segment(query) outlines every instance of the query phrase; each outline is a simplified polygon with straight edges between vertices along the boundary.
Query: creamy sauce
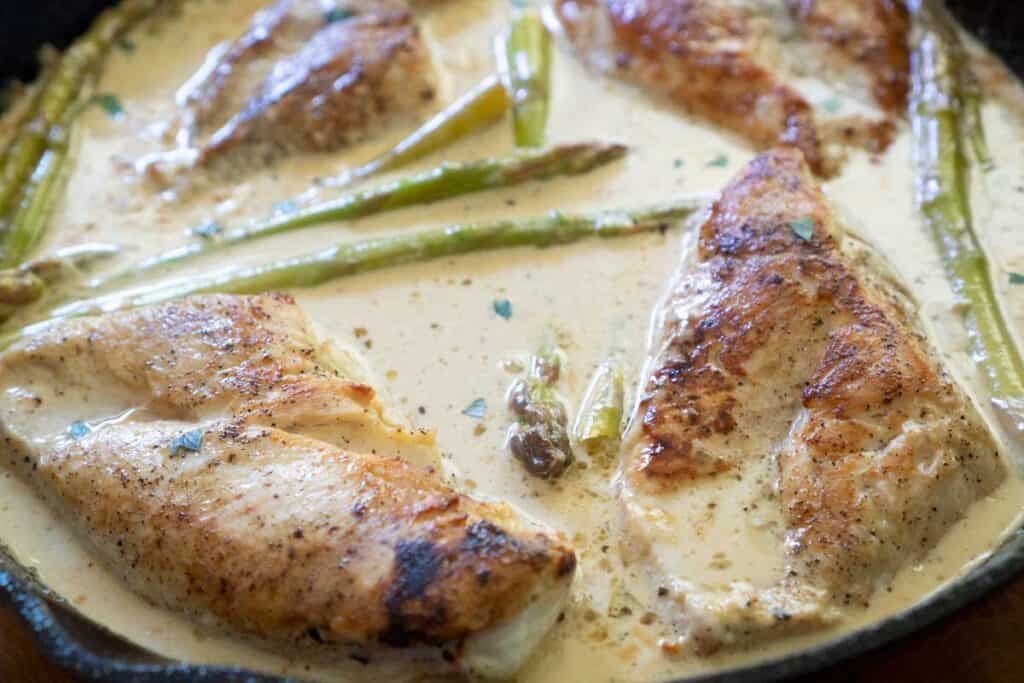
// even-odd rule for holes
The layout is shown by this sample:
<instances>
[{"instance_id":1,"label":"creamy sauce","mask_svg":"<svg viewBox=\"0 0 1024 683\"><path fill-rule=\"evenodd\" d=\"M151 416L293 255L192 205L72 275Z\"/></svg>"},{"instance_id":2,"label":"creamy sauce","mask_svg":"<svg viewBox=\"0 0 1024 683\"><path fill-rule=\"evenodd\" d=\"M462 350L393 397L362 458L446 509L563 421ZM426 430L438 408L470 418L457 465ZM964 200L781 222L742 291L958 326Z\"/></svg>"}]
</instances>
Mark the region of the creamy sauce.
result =
<instances>
[{"instance_id":1,"label":"creamy sauce","mask_svg":"<svg viewBox=\"0 0 1024 683\"><path fill-rule=\"evenodd\" d=\"M503 400L515 366L540 344L558 343L568 358L560 390L576 406L595 367L613 351L629 361L635 376L643 362L649 319L680 256L681 231L542 250L504 250L361 275L293 293L325 333L362 351L375 373L375 384L414 425L436 429L443 460L456 485L473 494L506 500L573 537L581 563L565 621L556 627L520 676L522 681L647 680L738 666L821 642L909 607L991 550L1019 513L1024 493L1016 468L1003 486L971 509L921 564L907 567L865 610L849 610L836 628L708 658L664 656L658 642L669 630L635 605L630 616L607 617L611 585L642 595L642 567L623 564L610 466L579 467L553 486L530 478L502 447L508 416ZM402 131L330 156L296 158L248 174L239 182L179 198L158 198L130 172L130 161L159 150L176 91L217 42L236 36L261 1L217 2L188 2L183 17L137 33L134 53L114 52L99 89L119 96L126 114L117 120L94 108L83 117L76 166L45 249L95 240L123 244L126 263L184 242L188 228L214 219L227 224L271 212L273 202L302 193L314 178L339 174L392 144ZM589 174L396 212L363 221L312 228L217 254L191 272L303 253L340 241L462 221L538 214L549 210L639 206L688 194L713 194L754 154L735 140L586 69L562 44L554 52L551 141L614 140L629 143L631 152L623 163ZM155 652L189 661L241 665L262 671L329 680L379 677L380 671L348 664L329 667L267 652L150 606L114 578L25 484L10 473L0 475L0 540L53 590L91 618ZM944 358L978 397L984 390L937 254L914 209L907 129L881 160L854 153L842 174L825 188L851 228L877 246L911 287ZM975 213L1017 335L1024 331L1024 290L1011 291L1006 271L1024 272L1024 247L1016 221L1024 214L1024 112L1016 84L1008 84L1005 98L991 98L984 115L997 168L977 181ZM676 539L681 559L693 581L717 583L738 579L768 582L784 559L770 509L755 515L723 505L712 523L694 525L692 537ZM459 0L425 14L442 78L442 100L449 100L491 71L491 38L504 22L504 3ZM503 124L476 134L418 165L423 169L446 159L470 159L511 149L511 127ZM479 421L461 412L477 397L486 400L487 412ZM857 108L845 95L818 88L815 102L837 97L841 107ZM510 300L511 319L496 316L493 301ZM1014 461L1021 449L1007 446Z\"/></svg>"}]
</instances>

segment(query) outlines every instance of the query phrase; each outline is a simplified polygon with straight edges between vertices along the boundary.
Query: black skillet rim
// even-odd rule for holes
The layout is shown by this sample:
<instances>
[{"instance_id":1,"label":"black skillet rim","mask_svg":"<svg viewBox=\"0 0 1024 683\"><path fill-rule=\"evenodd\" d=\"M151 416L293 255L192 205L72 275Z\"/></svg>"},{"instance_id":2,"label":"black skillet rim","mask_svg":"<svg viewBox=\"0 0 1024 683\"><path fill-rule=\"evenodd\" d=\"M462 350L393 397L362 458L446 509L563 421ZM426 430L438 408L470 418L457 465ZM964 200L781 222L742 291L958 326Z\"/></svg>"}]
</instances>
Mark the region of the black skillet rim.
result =
<instances>
[{"instance_id":1,"label":"black skillet rim","mask_svg":"<svg viewBox=\"0 0 1024 683\"><path fill-rule=\"evenodd\" d=\"M1024 572L1024 528L1016 528L997 550L966 573L915 605L893 616L814 647L747 666L679 680L686 683L748 683L780 680L817 671L900 640L948 616ZM240 668L198 665L167 661L150 654L152 661L138 662L99 653L77 637L64 623L66 607L57 607L28 581L3 566L6 560L0 556L0 598L11 605L24 624L33 632L43 653L57 665L83 680L111 683L178 683L212 681L228 683L291 683L294 679L252 673ZM1019 74L1024 75L1024 43L1014 38L1024 26L1024 11L1014 12L1014 3L983 2L950 2L951 9ZM65 38L70 38L89 19L87 14L63 29ZM97 10L104 0L81 3L92 6L87 13ZM9 5L1 14L20 14ZM40 36L33 44L41 42L47 36ZM145 652L126 643L126 647Z\"/></svg>"}]
</instances>

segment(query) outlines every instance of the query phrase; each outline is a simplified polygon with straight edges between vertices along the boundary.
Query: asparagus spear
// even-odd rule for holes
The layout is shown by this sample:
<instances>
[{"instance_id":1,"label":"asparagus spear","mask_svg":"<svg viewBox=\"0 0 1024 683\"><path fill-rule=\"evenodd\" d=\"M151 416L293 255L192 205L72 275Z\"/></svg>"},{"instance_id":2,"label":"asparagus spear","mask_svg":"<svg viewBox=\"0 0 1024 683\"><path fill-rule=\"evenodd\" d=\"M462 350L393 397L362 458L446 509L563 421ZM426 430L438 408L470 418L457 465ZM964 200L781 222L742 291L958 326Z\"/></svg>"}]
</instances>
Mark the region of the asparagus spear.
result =
<instances>
[{"instance_id":1,"label":"asparagus spear","mask_svg":"<svg viewBox=\"0 0 1024 683\"><path fill-rule=\"evenodd\" d=\"M32 116L15 137L0 169L0 216L6 215L11 209L16 198L45 151L51 128L58 125L68 108L78 96L85 80L107 53L116 39L160 4L157 0L123 0L120 4L102 12L89 29L66 50L40 92Z\"/></svg>"},{"instance_id":2,"label":"asparagus spear","mask_svg":"<svg viewBox=\"0 0 1024 683\"><path fill-rule=\"evenodd\" d=\"M1024 365L996 298L989 264L974 229L969 203L969 169L963 137L964 91L948 32L942 29L940 10L926 0L915 9L914 49L912 55L912 88L910 114L912 122L918 205L937 242L955 290L967 303L974 341L983 360L995 396L1015 403L1024 401Z\"/></svg>"},{"instance_id":3,"label":"asparagus spear","mask_svg":"<svg viewBox=\"0 0 1024 683\"><path fill-rule=\"evenodd\" d=\"M509 427L506 444L513 456L520 461L530 474L546 479L553 479L562 475L574 459L568 436L566 411L554 388L560 376L561 362L557 349L545 347L532 357L527 377L518 379L511 385L506 402L518 420Z\"/></svg>"},{"instance_id":4,"label":"asparagus spear","mask_svg":"<svg viewBox=\"0 0 1024 683\"><path fill-rule=\"evenodd\" d=\"M46 137L48 129L45 123L33 118L20 129L6 152L3 166L0 170L0 217L8 215L22 187L31 174L46 148Z\"/></svg>"},{"instance_id":5,"label":"asparagus spear","mask_svg":"<svg viewBox=\"0 0 1024 683\"><path fill-rule=\"evenodd\" d=\"M49 80L59 56L56 50L51 48L45 48L39 53L40 69L35 81L29 85L20 87L16 90L10 85L4 87L4 95L12 98L9 109L3 111L0 122L0 169L4 166L11 147L21 129L35 114L43 87Z\"/></svg>"},{"instance_id":6,"label":"asparagus spear","mask_svg":"<svg viewBox=\"0 0 1024 683\"><path fill-rule=\"evenodd\" d=\"M371 175L382 171L391 170L407 164L451 143L472 131L494 122L501 118L509 108L509 99L503 86L497 77L489 76L388 151L363 165L344 177L346 181Z\"/></svg>"},{"instance_id":7,"label":"asparagus spear","mask_svg":"<svg viewBox=\"0 0 1024 683\"><path fill-rule=\"evenodd\" d=\"M93 283L94 287L103 287L132 280L143 274L149 274L229 246L334 220L353 219L410 206L429 203L485 190L511 186L531 180L539 180L562 174L581 174L622 157L627 149L618 144L580 143L463 164L445 163L433 169L371 189L305 208L293 213L275 217L198 241L143 261L127 271Z\"/></svg>"},{"instance_id":8,"label":"asparagus spear","mask_svg":"<svg viewBox=\"0 0 1024 683\"><path fill-rule=\"evenodd\" d=\"M51 127L45 151L28 181L22 189L20 202L11 219L2 243L0 262L4 267L16 267L26 259L42 239L56 202L67 179L74 131L74 123L78 116L91 101L88 95L89 88L83 85L83 91L73 105L68 107L59 125Z\"/></svg>"},{"instance_id":9,"label":"asparagus spear","mask_svg":"<svg viewBox=\"0 0 1024 683\"><path fill-rule=\"evenodd\" d=\"M620 446L624 403L624 384L621 364L613 359L601 364L594 373L583 399L573 429L576 440L593 458L608 462Z\"/></svg>"},{"instance_id":10,"label":"asparagus spear","mask_svg":"<svg viewBox=\"0 0 1024 683\"><path fill-rule=\"evenodd\" d=\"M961 39L955 22L944 7L931 6L928 10L934 18L933 30L939 31L949 50L949 56L955 67L959 93L961 116L961 133L969 142L976 162L985 170L991 169L993 162L987 143L982 120L981 107L983 96L981 84L970 64L970 58Z\"/></svg>"},{"instance_id":11,"label":"asparagus spear","mask_svg":"<svg viewBox=\"0 0 1024 683\"><path fill-rule=\"evenodd\" d=\"M23 191L23 201L14 214L4 240L3 262L7 266L15 266L28 257L42 238L54 204L66 179L66 169L69 150L66 129L53 132L60 136L44 153Z\"/></svg>"},{"instance_id":12,"label":"asparagus spear","mask_svg":"<svg viewBox=\"0 0 1024 683\"><path fill-rule=\"evenodd\" d=\"M983 126L981 109L982 97L981 85L975 73L969 67L969 57L961 50L958 57L961 69L960 75L962 86L963 120L962 127L967 138L970 142L975 161L985 170L989 170L993 167L994 163L989 150Z\"/></svg>"},{"instance_id":13,"label":"asparagus spear","mask_svg":"<svg viewBox=\"0 0 1024 683\"><path fill-rule=\"evenodd\" d=\"M0 166L4 163L9 148L30 109L32 103L38 90L37 86L28 86L21 90L22 86L8 86L0 87L0 129Z\"/></svg>"},{"instance_id":14,"label":"asparagus spear","mask_svg":"<svg viewBox=\"0 0 1024 683\"><path fill-rule=\"evenodd\" d=\"M475 224L456 225L434 230L336 245L319 252L257 266L233 268L220 273L133 292L118 292L53 308L39 325L44 326L62 319L141 306L201 293L255 293L273 290L314 286L333 279L408 263L424 261L465 253L510 247L529 246L543 247L574 242L589 237L609 238L663 229L699 208L698 200L685 200L676 203L632 211L609 211L593 215L569 215L556 212L540 217ZM0 342L0 349L14 339L38 329L38 325L31 325L13 333Z\"/></svg>"},{"instance_id":15,"label":"asparagus spear","mask_svg":"<svg viewBox=\"0 0 1024 683\"><path fill-rule=\"evenodd\" d=\"M512 100L514 129L516 145L520 147L538 147L544 144L550 86L550 36L538 12L533 8L513 7L511 23L508 29L495 43L499 67L503 82Z\"/></svg>"}]
</instances>

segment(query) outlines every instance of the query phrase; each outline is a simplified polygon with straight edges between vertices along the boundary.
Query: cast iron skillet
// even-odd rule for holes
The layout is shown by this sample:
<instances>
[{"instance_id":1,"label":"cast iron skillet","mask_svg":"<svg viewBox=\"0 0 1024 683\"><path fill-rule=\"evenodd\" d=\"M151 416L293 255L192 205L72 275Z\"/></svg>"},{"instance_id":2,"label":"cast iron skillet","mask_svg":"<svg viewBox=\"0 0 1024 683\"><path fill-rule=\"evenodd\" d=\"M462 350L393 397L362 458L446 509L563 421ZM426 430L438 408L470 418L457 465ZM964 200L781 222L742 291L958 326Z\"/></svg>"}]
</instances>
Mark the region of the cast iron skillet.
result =
<instances>
[{"instance_id":1,"label":"cast iron skillet","mask_svg":"<svg viewBox=\"0 0 1024 683\"><path fill-rule=\"evenodd\" d=\"M58 665L85 680L116 683L183 683L216 681L226 683L289 683L290 679L249 673L239 668L200 666L171 661L126 642L85 618L51 594L0 547L0 599L6 598L33 632L45 653ZM895 616L816 647L746 667L686 679L688 683L748 683L780 680L814 672L910 635L970 603L1024 571L1024 528L1016 530L988 559L938 593ZM49 0L28 4L9 0L0 4L0 81L13 77L29 79L35 70L35 53L38 46L48 42L62 47L83 30L108 0ZM1013 0L951 0L947 3L960 20L1024 78L1024 4Z\"/></svg>"}]
</instances>

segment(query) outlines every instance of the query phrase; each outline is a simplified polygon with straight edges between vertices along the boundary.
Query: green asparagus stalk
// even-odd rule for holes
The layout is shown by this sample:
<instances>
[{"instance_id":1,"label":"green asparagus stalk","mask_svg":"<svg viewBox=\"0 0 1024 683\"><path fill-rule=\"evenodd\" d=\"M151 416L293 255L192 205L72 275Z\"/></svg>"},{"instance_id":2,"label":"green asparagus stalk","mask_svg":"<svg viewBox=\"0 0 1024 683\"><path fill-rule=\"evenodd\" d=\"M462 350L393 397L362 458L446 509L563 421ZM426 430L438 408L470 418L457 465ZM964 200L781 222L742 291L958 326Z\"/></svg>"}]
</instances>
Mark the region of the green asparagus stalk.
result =
<instances>
[{"instance_id":1,"label":"green asparagus stalk","mask_svg":"<svg viewBox=\"0 0 1024 683\"><path fill-rule=\"evenodd\" d=\"M510 102L504 87L496 76L489 76L388 151L356 169L346 176L345 180L361 178L384 171L395 169L419 159L436 150L446 146L475 130L495 122L502 117L509 108Z\"/></svg>"},{"instance_id":2,"label":"green asparagus stalk","mask_svg":"<svg viewBox=\"0 0 1024 683\"><path fill-rule=\"evenodd\" d=\"M25 119L37 90L34 86L28 86L21 92L15 92L10 86L0 87L0 96L3 100L3 105L0 109L0 167L4 163L9 149L20 127L25 123Z\"/></svg>"},{"instance_id":3,"label":"green asparagus stalk","mask_svg":"<svg viewBox=\"0 0 1024 683\"><path fill-rule=\"evenodd\" d=\"M43 87L49 81L59 56L55 49L45 48L40 54L40 71L35 82L20 89L22 91L12 95L13 99L9 110L3 112L2 131L0 135L0 168L4 167L9 152L18 134L24 125L35 116ZM9 89L5 94L12 93Z\"/></svg>"},{"instance_id":4,"label":"green asparagus stalk","mask_svg":"<svg viewBox=\"0 0 1024 683\"><path fill-rule=\"evenodd\" d=\"M584 395L573 430L576 441L596 460L610 461L621 445L622 423L625 396L622 367L620 363L614 360L609 360L601 364L595 372Z\"/></svg>"},{"instance_id":5,"label":"green asparagus stalk","mask_svg":"<svg viewBox=\"0 0 1024 683\"><path fill-rule=\"evenodd\" d=\"M935 31L946 46L947 55L955 71L956 85L959 95L960 122L961 134L968 141L975 160L985 171L991 168L993 163L987 143L982 120L981 107L983 95L980 81L971 66L970 60L956 24L945 8L933 4L923 10L928 14L927 20L930 24L930 30ZM924 0L925 5L933 0Z\"/></svg>"},{"instance_id":6,"label":"green asparagus stalk","mask_svg":"<svg viewBox=\"0 0 1024 683\"><path fill-rule=\"evenodd\" d=\"M910 114L912 120L918 205L937 242L955 290L967 303L973 338L980 354L997 400L1016 402L1024 401L1024 365L996 298L991 271L983 249L975 233L969 203L969 167L963 136L964 94L961 76L947 32L941 27L939 10L926 1L915 11L914 49L912 55L912 90Z\"/></svg>"},{"instance_id":7,"label":"green asparagus stalk","mask_svg":"<svg viewBox=\"0 0 1024 683\"><path fill-rule=\"evenodd\" d=\"M540 180L562 174L570 175L583 173L622 157L627 149L617 144L579 143L468 163L445 163L429 171L391 182L381 186L302 209L294 213L278 216L203 239L146 260L124 272L92 283L96 288L132 281L142 274L152 274L220 249L245 242L336 220L353 219L410 206L430 203L486 190L511 186L532 180Z\"/></svg>"},{"instance_id":8,"label":"green asparagus stalk","mask_svg":"<svg viewBox=\"0 0 1024 683\"><path fill-rule=\"evenodd\" d=\"M50 128L46 149L31 176L22 189L20 201L9 222L3 238L0 265L7 268L16 267L29 257L44 235L55 205L68 178L75 120L90 102L88 86L83 85L83 91L78 98L66 111L59 125Z\"/></svg>"},{"instance_id":9,"label":"green asparagus stalk","mask_svg":"<svg viewBox=\"0 0 1024 683\"><path fill-rule=\"evenodd\" d=\"M561 371L561 360L557 349L545 347L532 357L527 377L517 379L510 387L507 398L508 406L516 417L516 422L509 427L506 444L514 458L520 461L526 470L532 475L546 479L553 479L562 475L574 460L568 434L566 409L555 389Z\"/></svg>"},{"instance_id":10,"label":"green asparagus stalk","mask_svg":"<svg viewBox=\"0 0 1024 683\"><path fill-rule=\"evenodd\" d=\"M24 184L28 179L46 148L46 140L48 129L44 122L32 118L16 135L5 155L3 167L0 171L0 217L5 216L10 212Z\"/></svg>"},{"instance_id":11,"label":"green asparagus stalk","mask_svg":"<svg viewBox=\"0 0 1024 683\"><path fill-rule=\"evenodd\" d=\"M4 216L10 211L24 184L32 173L45 151L51 128L59 124L67 109L77 98L85 80L109 51L115 40L134 24L146 16L161 3L156 0L123 0L120 4L103 12L93 23L90 28L65 51L41 90L30 121L26 123L15 137L0 169L0 216Z\"/></svg>"},{"instance_id":12,"label":"green asparagus stalk","mask_svg":"<svg viewBox=\"0 0 1024 683\"><path fill-rule=\"evenodd\" d=\"M970 143L975 161L985 170L989 170L995 165L991 156L983 126L981 109L982 97L981 85L973 71L969 67L969 62L967 56L961 52L960 56L961 64L961 71L963 118L962 128Z\"/></svg>"},{"instance_id":13,"label":"green asparagus stalk","mask_svg":"<svg viewBox=\"0 0 1024 683\"><path fill-rule=\"evenodd\" d=\"M513 7L510 28L495 42L500 74L512 101L514 130L516 145L520 147L538 147L544 144L549 105L551 48L549 34L538 12L533 8Z\"/></svg>"},{"instance_id":14,"label":"green asparagus stalk","mask_svg":"<svg viewBox=\"0 0 1024 683\"><path fill-rule=\"evenodd\" d=\"M213 292L247 294L275 290L315 286L334 279L374 270L472 252L523 246L545 247L573 242L589 237L610 238L664 229L697 209L699 200L686 200L675 203L633 211L610 211L592 215L571 215L555 212L541 217L454 226L404 235L340 244L315 253L256 266L233 268L217 274L151 287L138 291L117 292L52 308L39 325L45 326L62 319L148 305L190 295ZM5 342L39 329L37 325L31 325L8 336Z\"/></svg>"},{"instance_id":15,"label":"green asparagus stalk","mask_svg":"<svg viewBox=\"0 0 1024 683\"><path fill-rule=\"evenodd\" d=\"M69 151L68 134L65 130L55 131L61 139L53 142L43 155L23 191L23 200L20 207L15 211L4 240L3 262L7 267L16 266L28 257L41 240L52 212L53 207L67 178L66 170Z\"/></svg>"}]
</instances>

